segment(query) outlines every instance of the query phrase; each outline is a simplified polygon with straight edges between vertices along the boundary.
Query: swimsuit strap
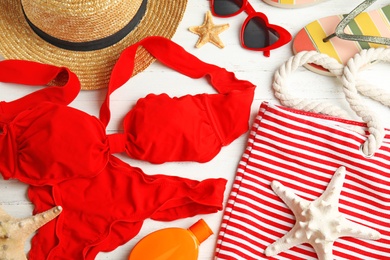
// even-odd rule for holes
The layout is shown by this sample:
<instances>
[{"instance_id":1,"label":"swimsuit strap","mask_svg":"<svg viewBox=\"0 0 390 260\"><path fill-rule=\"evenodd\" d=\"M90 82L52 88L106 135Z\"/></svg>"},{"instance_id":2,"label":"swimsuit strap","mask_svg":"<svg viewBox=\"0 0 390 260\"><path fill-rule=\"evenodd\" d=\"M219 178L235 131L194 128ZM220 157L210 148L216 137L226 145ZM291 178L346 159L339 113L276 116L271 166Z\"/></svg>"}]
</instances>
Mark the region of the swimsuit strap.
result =
<instances>
[{"instance_id":1,"label":"swimsuit strap","mask_svg":"<svg viewBox=\"0 0 390 260\"><path fill-rule=\"evenodd\" d=\"M31 61L19 60L4 60L0 62L0 82L36 86L43 86L49 83L54 84L54 80L64 79L66 82L60 86L55 86L55 85L41 89L16 100L10 102L0 101L0 113L4 113L10 116L17 115L22 111L29 108L46 101L50 101L55 103L67 105L74 100L80 90L80 84L77 76L68 69L64 67L58 67L51 65L39 63Z\"/></svg>"},{"instance_id":2,"label":"swimsuit strap","mask_svg":"<svg viewBox=\"0 0 390 260\"><path fill-rule=\"evenodd\" d=\"M219 93L224 94L236 90L240 91L256 87L247 80L240 80L235 77L234 73L228 71L215 65L205 63L186 51L179 45L168 39L158 36L150 36L131 46L123 51L113 69L110 80L107 93L106 98L100 110L100 119L106 127L110 119L109 98L112 93L128 81L131 77L133 72L135 56L137 49L141 46L161 62L171 68L191 78L200 78L209 75L211 84Z\"/></svg>"}]
</instances>

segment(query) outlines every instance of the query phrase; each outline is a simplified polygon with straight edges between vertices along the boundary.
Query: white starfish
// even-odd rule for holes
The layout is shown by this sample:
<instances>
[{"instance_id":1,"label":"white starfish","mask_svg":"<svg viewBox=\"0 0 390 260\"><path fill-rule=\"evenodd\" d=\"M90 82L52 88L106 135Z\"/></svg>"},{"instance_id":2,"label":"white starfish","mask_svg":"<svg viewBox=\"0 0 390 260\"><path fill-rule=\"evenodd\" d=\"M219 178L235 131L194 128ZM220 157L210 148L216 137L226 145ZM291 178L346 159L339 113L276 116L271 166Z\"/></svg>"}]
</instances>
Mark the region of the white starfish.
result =
<instances>
[{"instance_id":1,"label":"white starfish","mask_svg":"<svg viewBox=\"0 0 390 260\"><path fill-rule=\"evenodd\" d=\"M295 246L304 243L309 243L314 249L317 254L319 260L333 260L333 255L332 250L334 241L340 237L346 236L367 239L373 239L375 240L380 238L380 233L375 230L348 220L339 212L338 208L339 198L345 177L346 168L342 166L338 168L323 194L314 201L309 201L299 197L290 190L277 181L273 181L271 184L273 190L287 205L292 211L296 218L296 222L292 229L286 234L267 247L264 253L268 256L274 256Z\"/></svg>"},{"instance_id":2,"label":"white starfish","mask_svg":"<svg viewBox=\"0 0 390 260\"><path fill-rule=\"evenodd\" d=\"M0 260L10 260L14 259L20 260L27 259L26 255L24 251L24 245L27 239L38 229L42 226L56 217L61 213L62 207L58 206L51 209L33 216L28 217L21 219L14 218L9 215L0 207Z\"/></svg>"}]
</instances>

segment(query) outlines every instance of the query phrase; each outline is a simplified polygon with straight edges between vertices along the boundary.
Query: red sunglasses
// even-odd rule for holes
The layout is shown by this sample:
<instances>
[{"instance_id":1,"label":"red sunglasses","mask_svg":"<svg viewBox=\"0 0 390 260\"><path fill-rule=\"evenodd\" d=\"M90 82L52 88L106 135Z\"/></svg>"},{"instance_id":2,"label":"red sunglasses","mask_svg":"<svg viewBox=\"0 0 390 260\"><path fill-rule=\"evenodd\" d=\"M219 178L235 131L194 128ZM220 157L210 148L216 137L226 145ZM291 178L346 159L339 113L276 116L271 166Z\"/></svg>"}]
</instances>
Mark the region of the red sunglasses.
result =
<instances>
[{"instance_id":1,"label":"red sunglasses","mask_svg":"<svg viewBox=\"0 0 390 260\"><path fill-rule=\"evenodd\" d=\"M247 0L211 0L211 10L213 15L217 17L222 17L222 18L235 16L243 11L245 11L248 15L241 28L240 39L242 47L246 49L257 51L263 51L265 57L269 57L271 50L278 48L288 43L292 38L291 34L284 28L273 24L269 24L268 19L264 13L256 12Z\"/></svg>"}]
</instances>

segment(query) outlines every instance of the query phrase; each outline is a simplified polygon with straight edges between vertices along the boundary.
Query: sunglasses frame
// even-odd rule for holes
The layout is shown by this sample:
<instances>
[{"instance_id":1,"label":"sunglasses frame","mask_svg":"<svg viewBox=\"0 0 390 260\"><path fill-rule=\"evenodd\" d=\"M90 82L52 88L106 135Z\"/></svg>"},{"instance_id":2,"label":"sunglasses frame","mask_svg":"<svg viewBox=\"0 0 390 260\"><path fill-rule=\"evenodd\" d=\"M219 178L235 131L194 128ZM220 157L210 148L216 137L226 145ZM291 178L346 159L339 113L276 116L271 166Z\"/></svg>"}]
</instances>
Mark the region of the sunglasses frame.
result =
<instances>
[{"instance_id":1,"label":"sunglasses frame","mask_svg":"<svg viewBox=\"0 0 390 260\"><path fill-rule=\"evenodd\" d=\"M211 10L212 14L217 17L224 18L232 17L237 15L244 11L249 15L244 21L241 28L240 35L240 40L241 46L245 49L256 51L262 51L265 57L270 57L270 50L276 49L286 44L291 41L292 37L290 33L287 30L280 26L272 24L270 24L267 17L264 13L260 12L256 12L248 0L242 0L242 5L239 10L231 14L227 15L220 15L215 12L214 6L214 2L220 0L210 0ZM279 38L276 42L268 46L261 48L252 48L245 45L244 39L244 35L245 29L247 25L253 18L258 18L262 20L265 24L267 30L272 30L278 34Z\"/></svg>"}]
</instances>

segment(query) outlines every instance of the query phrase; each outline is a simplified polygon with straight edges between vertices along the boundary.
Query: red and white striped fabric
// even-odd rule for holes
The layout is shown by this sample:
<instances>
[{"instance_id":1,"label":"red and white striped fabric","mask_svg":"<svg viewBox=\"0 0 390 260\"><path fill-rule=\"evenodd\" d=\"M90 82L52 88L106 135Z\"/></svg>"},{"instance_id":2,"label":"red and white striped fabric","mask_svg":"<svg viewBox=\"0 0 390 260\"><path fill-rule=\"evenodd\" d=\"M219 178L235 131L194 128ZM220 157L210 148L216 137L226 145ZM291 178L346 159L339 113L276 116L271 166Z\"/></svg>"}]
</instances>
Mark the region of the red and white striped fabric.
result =
<instances>
[{"instance_id":1,"label":"red and white striped fabric","mask_svg":"<svg viewBox=\"0 0 390 260\"><path fill-rule=\"evenodd\" d=\"M312 247L307 244L297 246L272 258L267 258L264 254L265 248L290 230L295 222L294 215L281 199L273 192L270 186L271 181L278 180L285 186L291 188L299 196L308 200L313 200L321 195L327 186L336 169L342 166L346 166L346 177L340 197L339 211L348 219L381 232L381 239L375 241L346 237L340 238L334 243L333 254L335 259L390 259L390 131L386 130L385 139L379 151L371 158L364 157L359 147L367 138L356 132L356 127L365 127L360 123L322 115L300 111L267 103L263 103L252 127L246 150L243 154L225 211L218 239L215 259L313 259L317 257Z\"/></svg>"}]
</instances>

